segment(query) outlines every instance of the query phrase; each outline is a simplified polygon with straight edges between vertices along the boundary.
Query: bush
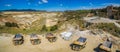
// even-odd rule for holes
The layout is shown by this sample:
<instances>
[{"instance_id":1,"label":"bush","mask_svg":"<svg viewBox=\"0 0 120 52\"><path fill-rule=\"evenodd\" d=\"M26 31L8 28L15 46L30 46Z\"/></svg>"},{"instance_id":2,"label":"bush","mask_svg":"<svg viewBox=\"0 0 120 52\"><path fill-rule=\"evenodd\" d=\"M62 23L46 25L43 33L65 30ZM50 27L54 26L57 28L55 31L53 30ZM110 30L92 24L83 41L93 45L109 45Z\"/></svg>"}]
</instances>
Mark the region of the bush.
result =
<instances>
[{"instance_id":1,"label":"bush","mask_svg":"<svg viewBox=\"0 0 120 52\"><path fill-rule=\"evenodd\" d=\"M10 22L6 22L5 25L5 26L10 27L12 27Z\"/></svg>"},{"instance_id":2,"label":"bush","mask_svg":"<svg viewBox=\"0 0 120 52\"><path fill-rule=\"evenodd\" d=\"M6 21L5 26L10 27L18 27L19 28L19 26L17 24L17 23L12 22L14 23L7 22Z\"/></svg>"},{"instance_id":3,"label":"bush","mask_svg":"<svg viewBox=\"0 0 120 52\"><path fill-rule=\"evenodd\" d=\"M101 24L93 26L94 29L98 28L96 29L102 29L112 34L112 35L120 37L120 28L116 27L113 23L108 23L110 24L103 23L105 24Z\"/></svg>"},{"instance_id":4,"label":"bush","mask_svg":"<svg viewBox=\"0 0 120 52\"><path fill-rule=\"evenodd\" d=\"M50 31L54 31L58 29L58 27L59 26L55 25L51 27L50 30Z\"/></svg>"}]
</instances>

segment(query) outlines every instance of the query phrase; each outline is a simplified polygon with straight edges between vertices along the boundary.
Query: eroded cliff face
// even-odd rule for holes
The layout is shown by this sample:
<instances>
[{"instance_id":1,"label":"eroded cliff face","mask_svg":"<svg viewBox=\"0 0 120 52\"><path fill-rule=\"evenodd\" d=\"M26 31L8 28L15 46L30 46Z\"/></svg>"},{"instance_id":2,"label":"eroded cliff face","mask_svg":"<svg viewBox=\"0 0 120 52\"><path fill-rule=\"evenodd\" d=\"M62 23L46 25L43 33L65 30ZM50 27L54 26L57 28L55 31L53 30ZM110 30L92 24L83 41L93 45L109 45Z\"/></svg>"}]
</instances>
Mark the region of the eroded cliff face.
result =
<instances>
[{"instance_id":1,"label":"eroded cliff face","mask_svg":"<svg viewBox=\"0 0 120 52\"><path fill-rule=\"evenodd\" d=\"M3 13L1 13L2 16L0 16L1 18L0 18L0 25L5 25L6 22L10 22L13 23L14 22L14 23L17 23L18 26L19 26L19 28L21 28L21 29L26 29L26 28L29 29L30 27L33 27L33 26L42 26L42 25L46 25L47 27L53 26L57 24L58 21L58 19L57 19L60 15L62 15L62 13L57 13L57 12L3 12ZM4 16L4 17L3 17Z\"/></svg>"}]
</instances>

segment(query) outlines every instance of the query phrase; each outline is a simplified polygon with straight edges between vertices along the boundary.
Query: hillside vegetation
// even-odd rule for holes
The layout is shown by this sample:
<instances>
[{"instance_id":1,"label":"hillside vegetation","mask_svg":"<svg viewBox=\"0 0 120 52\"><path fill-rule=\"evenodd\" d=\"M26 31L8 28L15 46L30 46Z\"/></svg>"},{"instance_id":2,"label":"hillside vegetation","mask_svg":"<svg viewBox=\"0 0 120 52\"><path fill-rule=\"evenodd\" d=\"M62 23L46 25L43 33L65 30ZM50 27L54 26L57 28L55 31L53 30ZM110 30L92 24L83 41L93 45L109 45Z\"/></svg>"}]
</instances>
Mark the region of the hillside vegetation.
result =
<instances>
[{"instance_id":1,"label":"hillside vegetation","mask_svg":"<svg viewBox=\"0 0 120 52\"><path fill-rule=\"evenodd\" d=\"M107 24L105 23L97 25L91 26L88 28L85 27L84 24L85 23L83 19L83 17L85 17L88 13L92 13L98 16L106 17L106 8L102 8L104 9L100 9L88 10L79 10L71 11L57 12L51 12L53 13L61 13L61 15L59 14L57 14L55 17L54 14L53 15L53 16L49 16L50 15L51 15L49 11L49 13L42 14L43 17L40 16L39 15L40 19L41 20L37 20L30 25L29 28L25 29L15 28L18 27L16 23L9 23L9 22L5 24L7 25L4 26L0 25L0 33L13 33L11 34L19 33L23 33L27 34L32 33L36 33L40 34L43 33L52 32L59 31L61 27L65 24L70 24L76 26L77 29L83 30L88 29L93 29L91 28L96 29L102 29L116 36L120 36L120 28L116 27L115 25L110 23L111 24ZM48 18L52 18L53 17L58 19L58 21L56 25L50 27L46 27L45 22L46 24L46 18L43 18L47 16ZM120 13L120 7L115 7L116 10L117 8ZM100 14L95 14L96 11L100 12L98 13ZM4 15L0 15L2 18L3 16ZM37 14L41 14L42 12L41 13L37 13ZM32 14L35 12L30 13ZM66 28L62 29L63 30ZM7 15L8 17L8 14Z\"/></svg>"}]
</instances>

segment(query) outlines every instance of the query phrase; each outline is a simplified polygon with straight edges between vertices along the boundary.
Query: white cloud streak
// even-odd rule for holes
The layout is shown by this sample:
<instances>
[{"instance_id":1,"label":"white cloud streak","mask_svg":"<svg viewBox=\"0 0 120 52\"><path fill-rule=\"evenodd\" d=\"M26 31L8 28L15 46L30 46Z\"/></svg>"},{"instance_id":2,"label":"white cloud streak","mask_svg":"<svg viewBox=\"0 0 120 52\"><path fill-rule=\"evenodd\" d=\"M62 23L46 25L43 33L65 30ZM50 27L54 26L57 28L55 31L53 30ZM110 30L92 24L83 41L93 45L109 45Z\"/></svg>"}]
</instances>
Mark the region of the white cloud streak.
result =
<instances>
[{"instance_id":1,"label":"white cloud streak","mask_svg":"<svg viewBox=\"0 0 120 52\"><path fill-rule=\"evenodd\" d=\"M5 6L9 7L13 5L10 4L5 4Z\"/></svg>"},{"instance_id":2,"label":"white cloud streak","mask_svg":"<svg viewBox=\"0 0 120 52\"><path fill-rule=\"evenodd\" d=\"M43 3L48 3L48 0L42 0Z\"/></svg>"},{"instance_id":3,"label":"white cloud streak","mask_svg":"<svg viewBox=\"0 0 120 52\"><path fill-rule=\"evenodd\" d=\"M120 4L118 3L103 3L102 5L108 6L111 5L116 6L120 6Z\"/></svg>"}]
</instances>

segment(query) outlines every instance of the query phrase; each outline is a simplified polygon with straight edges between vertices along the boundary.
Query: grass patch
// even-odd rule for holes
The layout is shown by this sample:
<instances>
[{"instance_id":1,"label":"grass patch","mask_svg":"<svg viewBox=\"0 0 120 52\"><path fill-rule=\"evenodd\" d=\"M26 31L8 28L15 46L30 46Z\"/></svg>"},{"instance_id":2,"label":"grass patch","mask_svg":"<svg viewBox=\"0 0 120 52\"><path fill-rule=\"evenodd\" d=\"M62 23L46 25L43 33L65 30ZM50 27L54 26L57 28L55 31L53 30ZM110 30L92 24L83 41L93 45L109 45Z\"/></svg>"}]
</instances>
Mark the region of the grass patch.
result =
<instances>
[{"instance_id":1,"label":"grass patch","mask_svg":"<svg viewBox=\"0 0 120 52\"><path fill-rule=\"evenodd\" d=\"M102 23L104 24L95 25L89 28L96 29L102 29L108 32L117 37L120 37L120 28L116 27L113 23Z\"/></svg>"}]
</instances>

